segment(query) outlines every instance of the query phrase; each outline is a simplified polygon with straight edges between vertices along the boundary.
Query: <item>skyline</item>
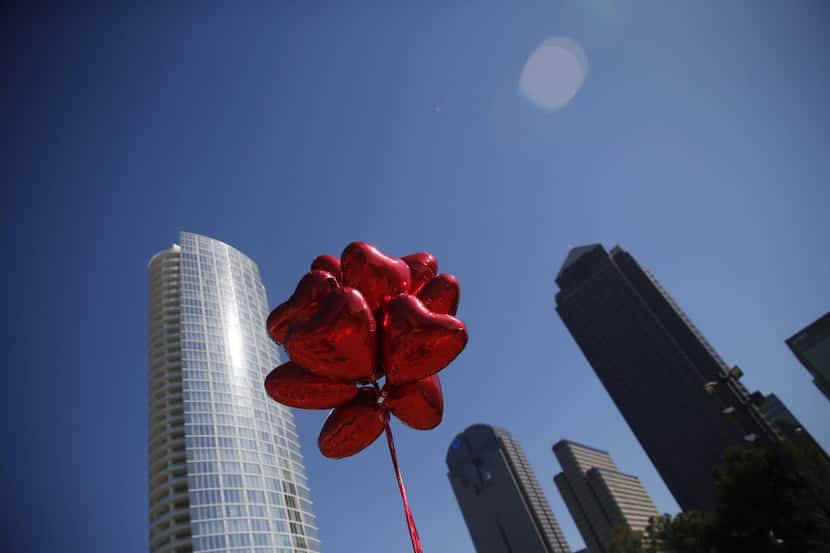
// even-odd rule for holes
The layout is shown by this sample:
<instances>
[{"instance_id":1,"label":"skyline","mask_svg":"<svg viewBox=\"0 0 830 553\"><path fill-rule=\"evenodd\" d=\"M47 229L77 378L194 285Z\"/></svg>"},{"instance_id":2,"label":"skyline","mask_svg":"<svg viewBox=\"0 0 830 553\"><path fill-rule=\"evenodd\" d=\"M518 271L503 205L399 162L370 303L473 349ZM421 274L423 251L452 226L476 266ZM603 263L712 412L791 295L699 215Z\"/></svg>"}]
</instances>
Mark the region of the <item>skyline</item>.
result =
<instances>
[{"instance_id":1,"label":"skyline","mask_svg":"<svg viewBox=\"0 0 830 553\"><path fill-rule=\"evenodd\" d=\"M555 484L579 530L588 549L594 553L605 553L612 538L613 529L620 524L627 525L630 529L641 532L648 526L650 519L658 514L649 495L636 476L620 471L608 452L562 438L551 447L562 469L554 478Z\"/></svg>"},{"instance_id":2,"label":"skyline","mask_svg":"<svg viewBox=\"0 0 830 553\"><path fill-rule=\"evenodd\" d=\"M288 297L314 254L338 254L352 240L370 241L392 256L428 250L462 283L459 316L469 325L470 345L443 375L445 421L430 433L394 426L402 472L425 551L474 552L445 475L445 448L458 431L478 422L506 427L522 445L572 549L582 541L551 479L558 472L549 447L564 436L612 451L617 464L640 478L660 511L677 512L677 506L555 312L555 276L571 244L621 245L651 271L728 363L742 367L747 388L777 395L824 448L830 450L830 406L783 341L828 310L830 261L822 254L830 228L826 215L830 200L830 108L826 105L829 39L826 7L815 1L792 6L707 0L679 4L671 12L654 3L538 1L519 11L495 2L478 5L322 9L291 2L227 17L228 10L212 6L197 18L181 7L144 6L94 17L9 18L3 38L12 86L3 88L10 186L4 187L2 242L9 261L4 282L12 300L6 335L11 345L3 428L7 526L0 545L11 551L147 552L146 262L181 230L212 236L244 252L260 266L269 309ZM409 540L386 450L377 443L353 459L328 461L315 448L321 413L295 412L324 553L380 552ZM550 113L529 102L519 88L523 66L548 37L566 37L581 45L591 69L568 104Z\"/></svg>"},{"instance_id":3,"label":"skyline","mask_svg":"<svg viewBox=\"0 0 830 553\"><path fill-rule=\"evenodd\" d=\"M557 277L556 310L613 401L683 510L714 511L719 501L712 473L727 448L755 440L774 441L781 439L780 433L763 415L759 407L750 400L750 392L738 377L732 378L735 364L727 364L656 277L629 252L617 245L608 252L599 244L575 247L568 254ZM731 407L732 415L725 418L723 410Z\"/></svg>"}]
</instances>

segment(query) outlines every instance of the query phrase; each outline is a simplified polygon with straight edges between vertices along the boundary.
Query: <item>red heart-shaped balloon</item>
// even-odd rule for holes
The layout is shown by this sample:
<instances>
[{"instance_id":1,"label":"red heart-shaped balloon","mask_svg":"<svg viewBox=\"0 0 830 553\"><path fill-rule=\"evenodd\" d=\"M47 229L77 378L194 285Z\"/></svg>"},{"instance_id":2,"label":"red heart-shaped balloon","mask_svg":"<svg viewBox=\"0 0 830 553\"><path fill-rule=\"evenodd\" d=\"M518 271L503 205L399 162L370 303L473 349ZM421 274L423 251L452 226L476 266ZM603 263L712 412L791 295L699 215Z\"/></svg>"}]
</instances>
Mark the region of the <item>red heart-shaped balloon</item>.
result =
<instances>
[{"instance_id":1,"label":"red heart-shaped balloon","mask_svg":"<svg viewBox=\"0 0 830 553\"><path fill-rule=\"evenodd\" d=\"M353 242L346 247L341 256L341 265L344 284L357 289L362 293L372 311L376 311L382 304L385 299L408 291L411 283L411 274L408 266L402 259L386 256L375 247L365 242Z\"/></svg>"},{"instance_id":2,"label":"red heart-shaped balloon","mask_svg":"<svg viewBox=\"0 0 830 553\"><path fill-rule=\"evenodd\" d=\"M330 255L321 255L314 259L311 265L311 270L321 270L332 274L339 282L342 278L341 271L341 264L339 259Z\"/></svg>"},{"instance_id":3,"label":"red heart-shaped balloon","mask_svg":"<svg viewBox=\"0 0 830 553\"><path fill-rule=\"evenodd\" d=\"M438 271L438 266L436 258L431 254L427 252L421 252L408 255L401 258L409 267L411 272L412 280L410 288L410 293L417 293L420 288L430 279L436 276Z\"/></svg>"},{"instance_id":4,"label":"red heart-shaped balloon","mask_svg":"<svg viewBox=\"0 0 830 553\"><path fill-rule=\"evenodd\" d=\"M453 275L447 274L441 274L429 280L420 290L417 294L417 296L429 310L437 313L455 315L457 311L460 295L460 287L457 279Z\"/></svg>"},{"instance_id":5,"label":"red heart-shaped balloon","mask_svg":"<svg viewBox=\"0 0 830 553\"><path fill-rule=\"evenodd\" d=\"M410 427L421 430L428 430L436 427L441 423L443 412L443 399L441 385L437 374L416 381L397 385L387 384L384 388L387 404L393 414Z\"/></svg>"},{"instance_id":6,"label":"red heart-shaped balloon","mask_svg":"<svg viewBox=\"0 0 830 553\"><path fill-rule=\"evenodd\" d=\"M352 456L367 447L380 435L388 418L388 411L384 408L377 405L377 393L372 389L363 388L351 402L343 406L335 408L329 415L325 421L319 435L318 444L321 453L326 457L336 459Z\"/></svg>"},{"instance_id":7,"label":"red heart-shaped balloon","mask_svg":"<svg viewBox=\"0 0 830 553\"><path fill-rule=\"evenodd\" d=\"M290 361L277 367L266 377L265 384L266 391L271 398L278 402L291 407L306 409L324 409L336 407L346 404L358 394L358 389L352 382L334 379L313 373Z\"/></svg>"},{"instance_id":8,"label":"red heart-shaped balloon","mask_svg":"<svg viewBox=\"0 0 830 553\"><path fill-rule=\"evenodd\" d=\"M378 342L376 321L363 296L353 288L337 288L323 298L316 313L307 322L293 325L286 338L286 349L292 361L319 375L345 380L357 380L371 377L375 372L378 362L377 350Z\"/></svg>"},{"instance_id":9,"label":"red heart-shaped balloon","mask_svg":"<svg viewBox=\"0 0 830 553\"><path fill-rule=\"evenodd\" d=\"M439 371L451 362L465 347L468 337L465 324L451 315L435 313L426 308L422 302L413 295L403 294L389 300L382 324L382 344L383 366L387 376L387 381L393 384L399 384L422 379Z\"/></svg>"},{"instance_id":10,"label":"red heart-shaped balloon","mask_svg":"<svg viewBox=\"0 0 830 553\"><path fill-rule=\"evenodd\" d=\"M270 313L266 324L268 333L277 344L285 344L286 335L292 325L306 321L314 314L318 307L320 300L333 290L339 287L337 280L331 273L315 270L306 274L299 282L294 292L289 299L278 306Z\"/></svg>"}]
</instances>

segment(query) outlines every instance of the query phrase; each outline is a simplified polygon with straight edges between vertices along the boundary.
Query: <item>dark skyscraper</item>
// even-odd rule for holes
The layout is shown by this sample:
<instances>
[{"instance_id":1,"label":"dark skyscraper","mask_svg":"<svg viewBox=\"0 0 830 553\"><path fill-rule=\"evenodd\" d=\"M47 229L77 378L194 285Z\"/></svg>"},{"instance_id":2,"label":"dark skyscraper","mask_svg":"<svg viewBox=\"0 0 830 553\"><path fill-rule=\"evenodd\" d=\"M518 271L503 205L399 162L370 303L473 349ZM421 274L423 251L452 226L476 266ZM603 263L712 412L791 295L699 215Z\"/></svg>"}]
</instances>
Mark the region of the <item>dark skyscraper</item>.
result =
<instances>
[{"instance_id":1,"label":"dark skyscraper","mask_svg":"<svg viewBox=\"0 0 830 553\"><path fill-rule=\"evenodd\" d=\"M797 333L786 341L787 344L802 364L813 376L816 387L830 400L830 311L810 325Z\"/></svg>"},{"instance_id":2,"label":"dark skyscraper","mask_svg":"<svg viewBox=\"0 0 830 553\"><path fill-rule=\"evenodd\" d=\"M447 453L448 476L477 553L569 553L569 548L539 484L520 446L507 431L478 423L468 428L454 439Z\"/></svg>"},{"instance_id":3,"label":"dark skyscraper","mask_svg":"<svg viewBox=\"0 0 830 553\"><path fill-rule=\"evenodd\" d=\"M778 439L779 433L770 425L737 378L741 371L730 369L667 293L647 270L640 266L631 255L616 246L609 253L599 244L571 249L556 279L560 290L556 295L557 311L623 416L677 501L684 510L714 511L717 501L712 472L726 447L771 437Z\"/></svg>"}]
</instances>

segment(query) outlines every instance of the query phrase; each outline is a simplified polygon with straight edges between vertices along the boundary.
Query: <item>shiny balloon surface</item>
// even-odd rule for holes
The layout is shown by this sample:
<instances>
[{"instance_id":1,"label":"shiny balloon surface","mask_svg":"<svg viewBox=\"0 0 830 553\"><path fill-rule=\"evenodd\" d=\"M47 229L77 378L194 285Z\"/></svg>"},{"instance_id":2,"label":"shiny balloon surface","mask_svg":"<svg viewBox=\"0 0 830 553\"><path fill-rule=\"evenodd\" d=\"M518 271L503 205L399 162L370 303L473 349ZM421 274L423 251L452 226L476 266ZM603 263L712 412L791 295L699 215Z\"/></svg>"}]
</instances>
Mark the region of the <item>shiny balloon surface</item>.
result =
<instances>
[{"instance_id":1,"label":"shiny balloon surface","mask_svg":"<svg viewBox=\"0 0 830 553\"><path fill-rule=\"evenodd\" d=\"M409 266L412 277L412 282L410 288L410 293L417 293L426 282L437 275L438 267L437 261L432 254L425 252L420 252L405 256L401 259Z\"/></svg>"},{"instance_id":2,"label":"shiny balloon surface","mask_svg":"<svg viewBox=\"0 0 830 553\"><path fill-rule=\"evenodd\" d=\"M375 390L361 389L360 393L352 401L345 405L334 409L329 415L325 421L319 435L318 442L319 449L324 456L336 459L347 457L355 454L362 450L372 443L382 432L388 416L385 408L378 406Z\"/></svg>"},{"instance_id":3,"label":"shiny balloon surface","mask_svg":"<svg viewBox=\"0 0 830 553\"><path fill-rule=\"evenodd\" d=\"M266 324L268 332L272 339L279 344L284 344L286 336L292 325L305 322L315 314L323 297L339 286L336 278L330 273L318 270L312 270L301 279L291 297L272 311L267 320Z\"/></svg>"},{"instance_id":4,"label":"shiny balloon surface","mask_svg":"<svg viewBox=\"0 0 830 553\"><path fill-rule=\"evenodd\" d=\"M266 377L265 386L267 392L270 397L278 402L291 407L306 409L324 409L338 407L344 405L353 399L358 393L358 388L351 382L319 375L305 369L290 360L276 368Z\"/></svg>"},{"instance_id":5,"label":"shiny balloon surface","mask_svg":"<svg viewBox=\"0 0 830 553\"><path fill-rule=\"evenodd\" d=\"M349 380L365 379L374 375L377 365L377 327L375 319L362 295L353 288L346 287L336 289L323 298L315 315L306 322L293 325L286 338L286 350L292 360L314 373L324 376Z\"/></svg>"},{"instance_id":6,"label":"shiny balloon surface","mask_svg":"<svg viewBox=\"0 0 830 553\"><path fill-rule=\"evenodd\" d=\"M418 291L417 296L430 311L443 314L455 315L457 311L460 298L460 287L458 281L453 275L447 274L441 274L431 279Z\"/></svg>"},{"instance_id":7,"label":"shiny balloon surface","mask_svg":"<svg viewBox=\"0 0 830 553\"><path fill-rule=\"evenodd\" d=\"M440 424L443 414L443 396L438 374L416 381L398 385L387 384L384 388L385 401L392 413L408 426L420 430L428 430L436 427Z\"/></svg>"},{"instance_id":8,"label":"shiny balloon surface","mask_svg":"<svg viewBox=\"0 0 830 553\"><path fill-rule=\"evenodd\" d=\"M364 242L354 242L345 248L341 256L341 264L344 284L358 289L363 295L373 312L378 310L386 299L402 293L408 293L411 282L411 273L408 265L401 259L384 255L376 248Z\"/></svg>"},{"instance_id":9,"label":"shiny balloon surface","mask_svg":"<svg viewBox=\"0 0 830 553\"><path fill-rule=\"evenodd\" d=\"M468 339L466 327L462 321L450 315L435 313L426 308L419 299L411 295L399 295L389 301L386 310L382 325L382 344L383 366L388 382L396 384L417 380L436 373L448 365L464 348Z\"/></svg>"},{"instance_id":10,"label":"shiny balloon surface","mask_svg":"<svg viewBox=\"0 0 830 553\"><path fill-rule=\"evenodd\" d=\"M339 259L330 255L321 255L314 259L311 265L311 270L321 270L329 273L335 277L338 281L342 281L341 264Z\"/></svg>"},{"instance_id":11,"label":"shiny balloon surface","mask_svg":"<svg viewBox=\"0 0 830 553\"><path fill-rule=\"evenodd\" d=\"M274 369L266 378L265 388L271 398L288 406L307 409L333 408L321 429L318 444L325 457L340 458L354 455L375 441L387 424L390 413L412 428L428 431L440 424L443 414L443 393L437 373L459 355L468 341L466 325L455 317L461 292L458 282L452 275L438 273L437 259L427 252L414 253L401 258L388 256L366 242L353 242L345 248L339 260L331 255L317 256L289 299L272 311L267 322L268 334L279 344L284 345L290 361Z\"/></svg>"}]
</instances>

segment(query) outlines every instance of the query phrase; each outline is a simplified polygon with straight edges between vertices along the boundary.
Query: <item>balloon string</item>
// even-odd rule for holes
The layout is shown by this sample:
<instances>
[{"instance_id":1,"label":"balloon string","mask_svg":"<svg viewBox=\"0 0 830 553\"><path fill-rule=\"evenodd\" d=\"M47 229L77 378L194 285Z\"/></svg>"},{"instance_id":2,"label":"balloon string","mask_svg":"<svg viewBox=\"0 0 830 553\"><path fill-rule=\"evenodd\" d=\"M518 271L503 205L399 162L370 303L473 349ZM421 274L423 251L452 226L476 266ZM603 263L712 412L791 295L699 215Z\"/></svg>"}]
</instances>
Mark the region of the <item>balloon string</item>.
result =
<instances>
[{"instance_id":1,"label":"balloon string","mask_svg":"<svg viewBox=\"0 0 830 553\"><path fill-rule=\"evenodd\" d=\"M423 551L419 537L408 501L401 473L398 464L395 446L388 418L385 422L385 432L393 465L395 472L401 496L414 553L423 553Z\"/></svg>"}]
</instances>

